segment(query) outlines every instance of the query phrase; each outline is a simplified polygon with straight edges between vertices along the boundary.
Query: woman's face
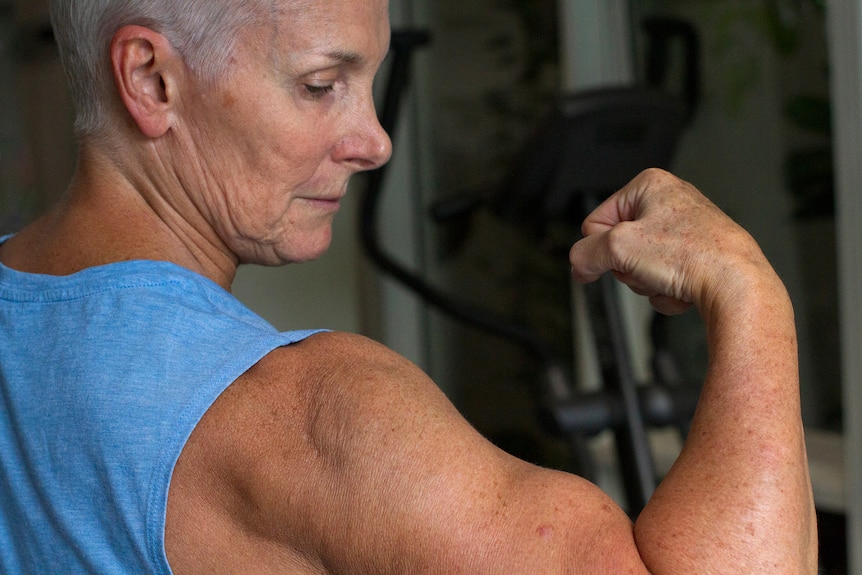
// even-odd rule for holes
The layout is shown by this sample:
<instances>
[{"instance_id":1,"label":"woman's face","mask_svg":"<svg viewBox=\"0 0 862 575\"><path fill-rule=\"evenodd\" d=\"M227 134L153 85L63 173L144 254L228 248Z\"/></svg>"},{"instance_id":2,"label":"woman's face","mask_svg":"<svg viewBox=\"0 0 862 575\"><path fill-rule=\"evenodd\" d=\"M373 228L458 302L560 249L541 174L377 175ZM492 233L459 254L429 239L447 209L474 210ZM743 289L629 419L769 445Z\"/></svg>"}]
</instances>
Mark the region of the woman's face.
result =
<instances>
[{"instance_id":1,"label":"woman's face","mask_svg":"<svg viewBox=\"0 0 862 575\"><path fill-rule=\"evenodd\" d=\"M385 0L285 0L273 25L243 32L227 78L214 90L194 82L195 89L183 103L186 121L177 129L177 177L203 219L229 251L242 263L278 264L308 260L319 256L330 246L332 221L346 193L350 175L382 166L391 156L391 141L378 123L372 96L373 79L388 50L389 34L388 6Z\"/></svg>"}]
</instances>

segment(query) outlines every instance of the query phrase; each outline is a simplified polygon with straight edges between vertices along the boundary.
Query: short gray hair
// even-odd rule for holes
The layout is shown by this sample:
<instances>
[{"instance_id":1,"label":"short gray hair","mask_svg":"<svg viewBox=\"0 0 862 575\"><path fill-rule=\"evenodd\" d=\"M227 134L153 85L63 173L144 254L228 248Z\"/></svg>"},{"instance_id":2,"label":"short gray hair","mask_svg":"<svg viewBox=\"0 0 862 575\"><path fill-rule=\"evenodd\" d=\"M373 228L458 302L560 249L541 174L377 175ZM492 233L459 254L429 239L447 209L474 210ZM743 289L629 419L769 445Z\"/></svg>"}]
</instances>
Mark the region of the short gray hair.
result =
<instances>
[{"instance_id":1,"label":"short gray hair","mask_svg":"<svg viewBox=\"0 0 862 575\"><path fill-rule=\"evenodd\" d=\"M214 82L224 74L238 34L244 27L272 20L275 0L51 0L51 19L63 66L66 72L76 113L75 132L80 138L103 132L108 124L111 110L116 100L109 50L112 37L124 25L144 26L164 35L194 73L205 81Z\"/></svg>"}]
</instances>

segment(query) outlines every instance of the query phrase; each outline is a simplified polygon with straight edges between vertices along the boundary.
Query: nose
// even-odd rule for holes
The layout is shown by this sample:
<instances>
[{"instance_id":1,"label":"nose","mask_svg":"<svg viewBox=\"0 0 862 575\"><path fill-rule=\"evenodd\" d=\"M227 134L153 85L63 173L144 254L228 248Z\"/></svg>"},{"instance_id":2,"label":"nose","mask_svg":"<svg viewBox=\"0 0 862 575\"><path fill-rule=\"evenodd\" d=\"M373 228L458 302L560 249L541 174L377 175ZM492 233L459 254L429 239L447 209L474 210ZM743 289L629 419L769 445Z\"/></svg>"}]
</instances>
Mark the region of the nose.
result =
<instances>
[{"instance_id":1,"label":"nose","mask_svg":"<svg viewBox=\"0 0 862 575\"><path fill-rule=\"evenodd\" d=\"M373 117L367 138L367 158L371 165L368 169L375 169L381 167L389 161L392 155L392 142L390 137L379 122L375 113Z\"/></svg>"},{"instance_id":2,"label":"nose","mask_svg":"<svg viewBox=\"0 0 862 575\"><path fill-rule=\"evenodd\" d=\"M392 154L392 144L391 139L379 122L373 102L365 107L365 113L359 114L351 134L347 135L342 141L340 147L339 159L351 165L355 171L369 171L380 167L388 162Z\"/></svg>"}]
</instances>

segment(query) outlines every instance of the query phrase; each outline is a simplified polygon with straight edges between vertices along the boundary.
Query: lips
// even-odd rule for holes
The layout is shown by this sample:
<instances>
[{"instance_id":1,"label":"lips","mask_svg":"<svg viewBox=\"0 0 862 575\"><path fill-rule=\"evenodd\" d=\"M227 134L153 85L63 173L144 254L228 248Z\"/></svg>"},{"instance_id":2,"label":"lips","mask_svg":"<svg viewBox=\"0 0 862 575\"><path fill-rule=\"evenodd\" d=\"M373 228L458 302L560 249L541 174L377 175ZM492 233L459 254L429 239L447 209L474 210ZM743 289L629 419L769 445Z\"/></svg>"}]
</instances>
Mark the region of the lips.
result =
<instances>
[{"instance_id":1,"label":"lips","mask_svg":"<svg viewBox=\"0 0 862 575\"><path fill-rule=\"evenodd\" d=\"M340 189L334 189L330 188L329 191L319 190L320 195L312 194L303 198L314 204L317 203L324 205L339 205L347 193L347 183Z\"/></svg>"},{"instance_id":2,"label":"lips","mask_svg":"<svg viewBox=\"0 0 862 575\"><path fill-rule=\"evenodd\" d=\"M331 210L336 210L340 207L342 199L347 195L348 182L339 188L335 188L327 186L328 189L307 190L308 195L301 195L298 197L311 205L316 206L322 209Z\"/></svg>"},{"instance_id":3,"label":"lips","mask_svg":"<svg viewBox=\"0 0 862 575\"><path fill-rule=\"evenodd\" d=\"M312 198L304 198L305 202L314 208L326 211L336 211L340 208L342 196L332 196L334 197Z\"/></svg>"}]
</instances>

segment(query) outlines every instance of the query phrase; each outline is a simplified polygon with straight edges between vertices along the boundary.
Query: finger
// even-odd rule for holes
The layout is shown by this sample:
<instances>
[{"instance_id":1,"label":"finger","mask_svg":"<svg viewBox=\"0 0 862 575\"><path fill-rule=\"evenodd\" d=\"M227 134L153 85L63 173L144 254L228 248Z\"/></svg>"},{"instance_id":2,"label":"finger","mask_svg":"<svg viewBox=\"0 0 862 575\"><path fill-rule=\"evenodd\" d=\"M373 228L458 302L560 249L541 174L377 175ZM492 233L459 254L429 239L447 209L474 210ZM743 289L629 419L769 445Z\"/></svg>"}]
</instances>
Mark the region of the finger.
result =
<instances>
[{"instance_id":1,"label":"finger","mask_svg":"<svg viewBox=\"0 0 862 575\"><path fill-rule=\"evenodd\" d=\"M665 315L679 315L691 308L692 304L691 302L687 302L667 296L658 294L649 297L650 305L657 311Z\"/></svg>"},{"instance_id":2,"label":"finger","mask_svg":"<svg viewBox=\"0 0 862 575\"><path fill-rule=\"evenodd\" d=\"M573 278L580 283L589 283L595 281L603 274L613 269L612 261L607 246L607 233L588 235L575 243L569 251L569 261L571 265Z\"/></svg>"},{"instance_id":3,"label":"finger","mask_svg":"<svg viewBox=\"0 0 862 575\"><path fill-rule=\"evenodd\" d=\"M582 235L586 237L589 236L602 233L607 231L623 221L628 221L633 219L624 209L624 204L621 200L621 191L612 195L598 206L586 217L581 226Z\"/></svg>"},{"instance_id":4,"label":"finger","mask_svg":"<svg viewBox=\"0 0 862 575\"><path fill-rule=\"evenodd\" d=\"M581 228L584 236L603 232L622 222L636 220L641 216L649 187L655 185L656 180L663 181L674 177L662 170L656 169L650 169L642 172L603 202L584 220Z\"/></svg>"},{"instance_id":5,"label":"finger","mask_svg":"<svg viewBox=\"0 0 862 575\"><path fill-rule=\"evenodd\" d=\"M630 275L615 270L611 270L612 273L618 281L627 286L631 291L640 296L644 296L649 297L658 294L654 287L646 285L643 285Z\"/></svg>"}]
</instances>

